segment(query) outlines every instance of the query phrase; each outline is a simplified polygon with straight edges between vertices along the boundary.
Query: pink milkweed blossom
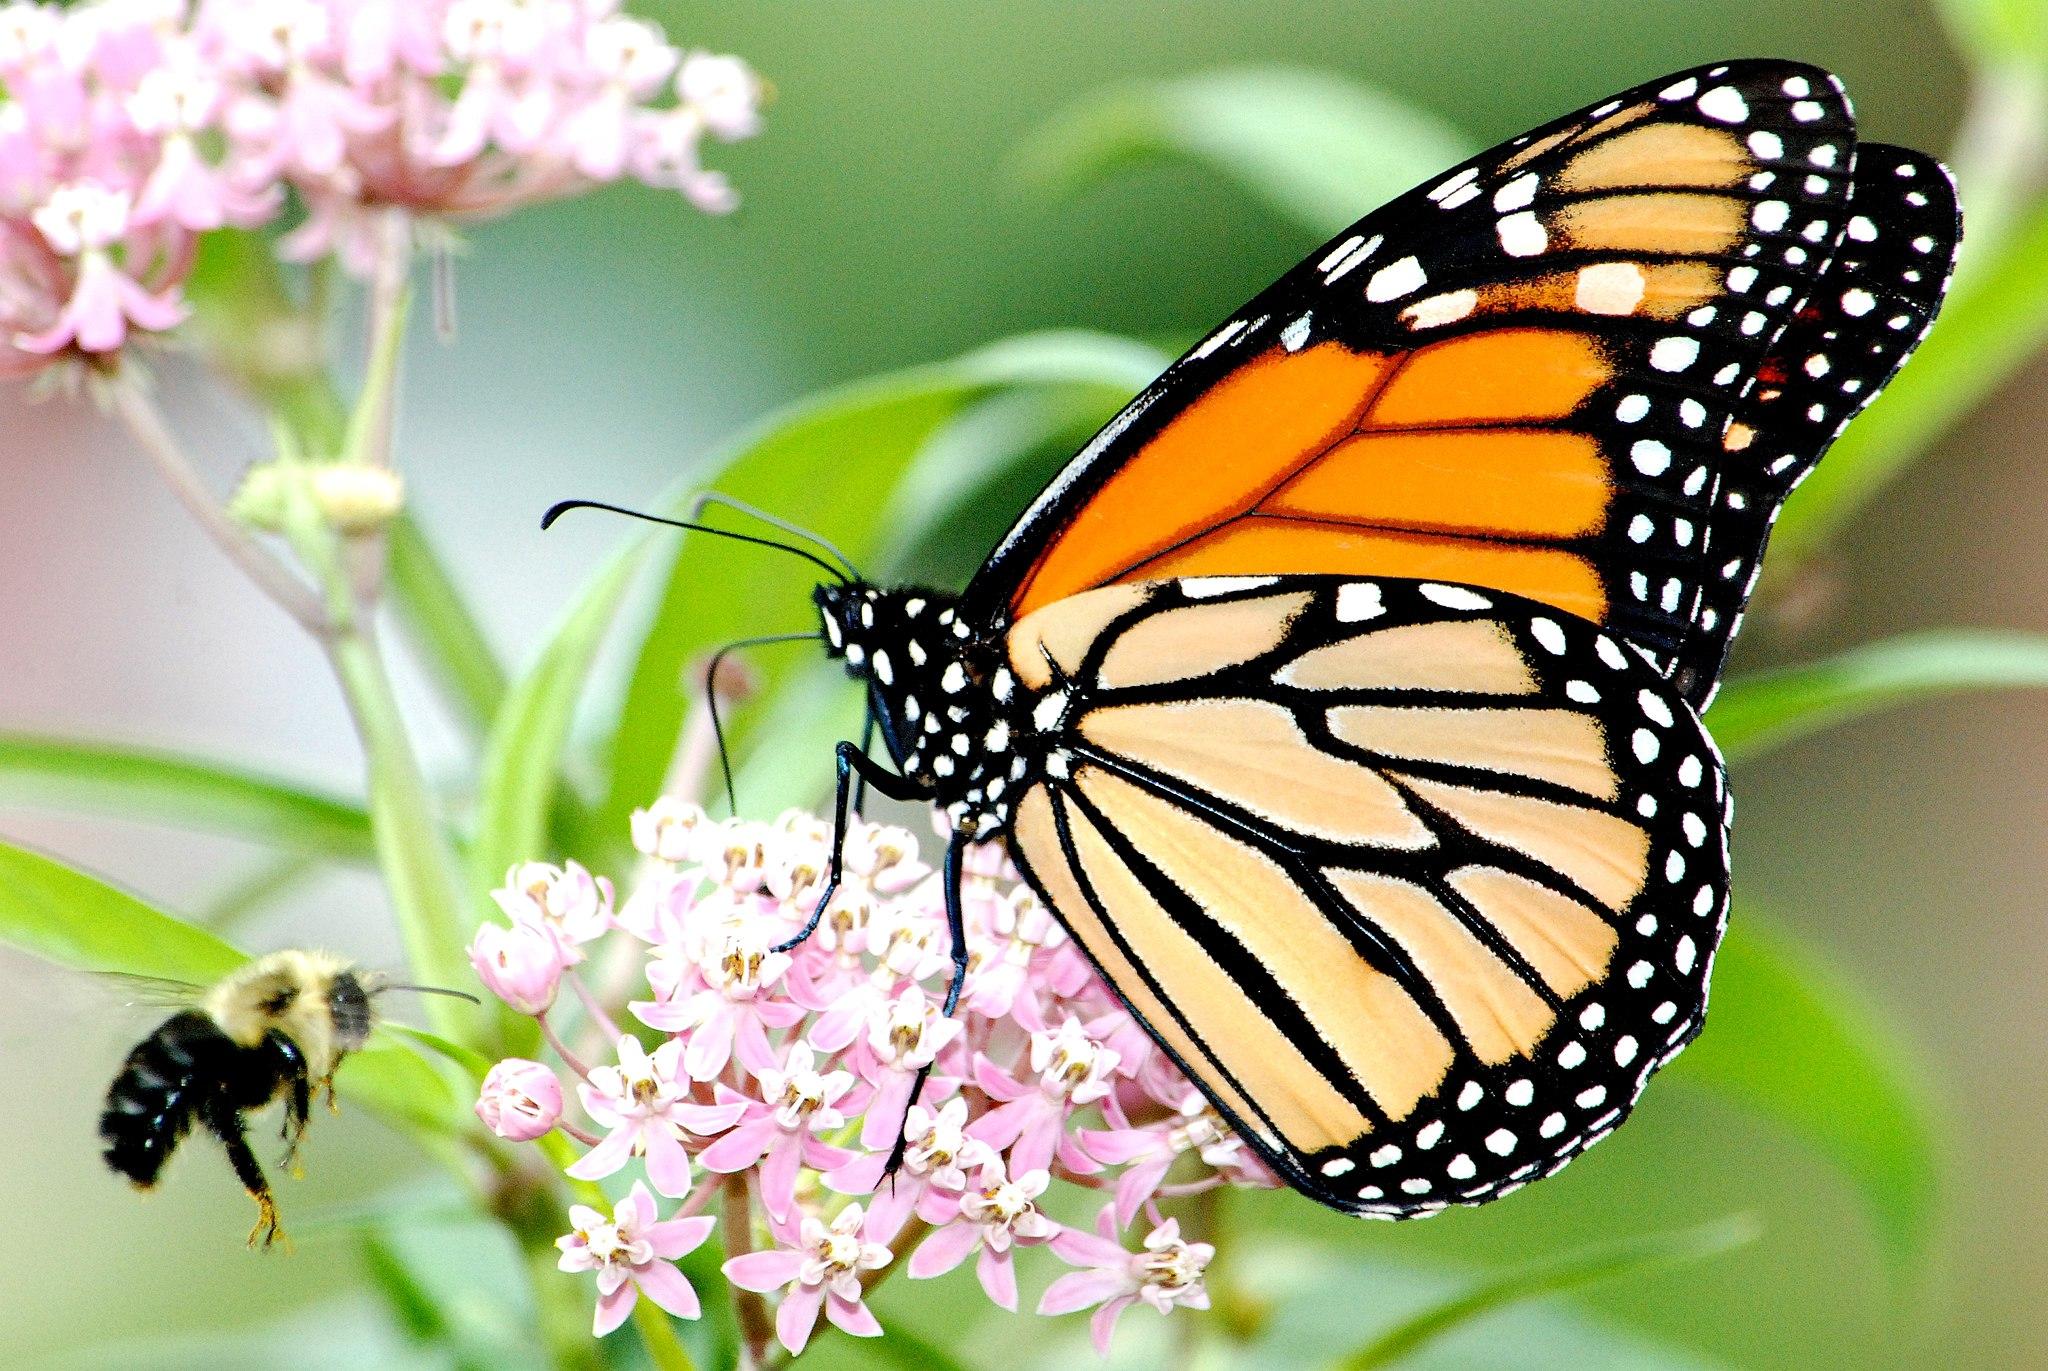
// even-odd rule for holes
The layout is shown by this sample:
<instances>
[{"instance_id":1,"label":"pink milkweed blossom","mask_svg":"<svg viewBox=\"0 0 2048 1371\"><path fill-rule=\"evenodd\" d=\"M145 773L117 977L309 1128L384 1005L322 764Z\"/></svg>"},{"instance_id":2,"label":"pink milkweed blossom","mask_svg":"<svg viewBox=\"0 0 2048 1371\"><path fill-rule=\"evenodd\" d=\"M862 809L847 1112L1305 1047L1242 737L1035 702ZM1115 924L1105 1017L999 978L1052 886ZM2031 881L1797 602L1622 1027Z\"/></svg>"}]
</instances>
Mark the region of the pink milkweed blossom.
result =
<instances>
[{"instance_id":1,"label":"pink milkweed blossom","mask_svg":"<svg viewBox=\"0 0 2048 1371\"><path fill-rule=\"evenodd\" d=\"M572 963L583 961L582 945L599 937L611 926L612 886L608 879L596 877L572 860L561 867L535 862L517 864L509 870L504 885L492 892L493 899L513 923L532 925L553 937L562 948L565 960Z\"/></svg>"},{"instance_id":2,"label":"pink milkweed blossom","mask_svg":"<svg viewBox=\"0 0 2048 1371\"><path fill-rule=\"evenodd\" d=\"M495 1064L482 1081L474 1112L495 1136L514 1142L532 1141L552 1131L561 1116L564 1098L557 1075L543 1063L521 1059L506 1059Z\"/></svg>"},{"instance_id":3,"label":"pink milkweed blossom","mask_svg":"<svg viewBox=\"0 0 2048 1371\"><path fill-rule=\"evenodd\" d=\"M807 1215L794 1245L730 1258L722 1268L730 1281L745 1289L762 1292L788 1288L777 1316L777 1336L792 1355L801 1353L812 1333L821 1306L832 1324L858 1337L881 1336L882 1327L865 1304L861 1275L888 1265L893 1258L889 1247L867 1236L862 1205L851 1202L829 1224Z\"/></svg>"},{"instance_id":4,"label":"pink milkweed blossom","mask_svg":"<svg viewBox=\"0 0 2048 1371\"><path fill-rule=\"evenodd\" d=\"M545 1012L553 1003L563 974L569 963L561 942L544 929L530 922L505 925L486 923L480 926L467 951L470 963L487 990L517 1012L531 1015Z\"/></svg>"},{"instance_id":5,"label":"pink milkweed blossom","mask_svg":"<svg viewBox=\"0 0 2048 1371\"><path fill-rule=\"evenodd\" d=\"M32 370L62 356L104 360L136 334L162 333L187 315L182 293L201 235L225 226L285 229L279 250L296 261L332 255L358 275L376 270L388 213L455 225L629 177L677 192L698 209L723 213L736 203L730 183L700 160L706 142L745 139L757 131L765 87L740 59L679 48L654 23L621 15L609 0L83 0L20 0L0 7L0 373Z\"/></svg>"},{"instance_id":6,"label":"pink milkweed blossom","mask_svg":"<svg viewBox=\"0 0 2048 1371\"><path fill-rule=\"evenodd\" d=\"M1005 1309L1017 1308L1017 1287L1012 1251L1014 1245L1043 1243L1059 1232L1059 1225L1037 1210L1035 1202L1050 1185L1050 1174L1042 1169L1008 1179L999 1160L987 1163L975 1183L958 1198L956 1215L933 1232L912 1256L909 1272L913 1279L931 1278L952 1270L978 1249L977 1276L988 1298Z\"/></svg>"},{"instance_id":7,"label":"pink milkweed blossom","mask_svg":"<svg viewBox=\"0 0 2048 1371\"><path fill-rule=\"evenodd\" d=\"M1152 1229L1138 1252L1127 1251L1114 1237L1115 1227L1109 1209L1103 1210L1093 1234L1068 1227L1050 1241L1054 1252L1067 1262L1085 1269L1060 1277L1049 1286L1037 1307L1040 1314L1055 1315L1097 1306L1090 1325L1097 1352L1107 1355L1116 1323L1124 1310L1142 1301L1163 1314L1178 1306L1204 1310L1210 1305L1202 1277L1216 1250L1210 1244L1183 1241L1177 1221L1170 1219Z\"/></svg>"},{"instance_id":8,"label":"pink milkweed blossom","mask_svg":"<svg viewBox=\"0 0 2048 1371\"><path fill-rule=\"evenodd\" d=\"M577 1092L587 1114L609 1134L567 1172L578 1179L595 1180L616 1172L632 1157L645 1157L648 1178L660 1193L674 1197L688 1193L691 1175L686 1139L719 1133L742 1117L744 1105L738 1102L705 1103L691 1098L688 1079L679 1079L679 1059L684 1043L674 1038L651 1054L631 1035L617 1040L618 1065L594 1068Z\"/></svg>"},{"instance_id":9,"label":"pink milkweed blossom","mask_svg":"<svg viewBox=\"0 0 2048 1371\"><path fill-rule=\"evenodd\" d=\"M547 1019L585 1121L561 1117L556 1130L587 1149L565 1167L579 1181L645 1181L650 1194L681 1197L681 1213L722 1206L725 1233L746 1238L724 1267L734 1300L776 1303L738 1321L795 1352L826 1327L871 1337L880 1332L864 1291L899 1265L911 1279L940 1279L969 1263L990 1302L1014 1310L1043 1247L1082 1270L1052 1281L1044 1312L1096 1307L1100 1337L1130 1303L1200 1306L1209 1247L1182 1239L1165 1207L1214 1186L1275 1183L1106 987L996 846L968 850L962 894L969 968L956 1014L943 1012L952 965L943 883L908 831L855 819L846 828L844 877L812 937L778 951L811 917L831 865L832 828L796 810L770 821L712 820L693 804L663 799L632 816L639 877L601 928L609 894L598 877L572 866L521 865L500 896L519 934L578 959L578 996ZM1080 1191L1093 1191L1103 1212L1095 1232L1066 1230L1052 1217ZM578 1037L597 1037L617 1052L616 1064L588 1066L566 1055ZM1134 1223L1152 1244L1130 1252L1117 1234ZM612 1016L629 1007L641 1026L622 1034ZM542 931L555 926L595 931L587 942Z\"/></svg>"},{"instance_id":10,"label":"pink milkweed blossom","mask_svg":"<svg viewBox=\"0 0 2048 1371\"><path fill-rule=\"evenodd\" d=\"M642 1292L670 1315L685 1319L697 1319L702 1311L695 1289L673 1262L699 1247L710 1235L717 1221L709 1216L656 1220L656 1202L643 1184L635 1182L626 1198L617 1205L610 1221L595 1209L579 1204L569 1210L572 1231L557 1240L560 1269L566 1272L595 1271L599 1291L592 1332L601 1338L624 1323Z\"/></svg>"}]
</instances>

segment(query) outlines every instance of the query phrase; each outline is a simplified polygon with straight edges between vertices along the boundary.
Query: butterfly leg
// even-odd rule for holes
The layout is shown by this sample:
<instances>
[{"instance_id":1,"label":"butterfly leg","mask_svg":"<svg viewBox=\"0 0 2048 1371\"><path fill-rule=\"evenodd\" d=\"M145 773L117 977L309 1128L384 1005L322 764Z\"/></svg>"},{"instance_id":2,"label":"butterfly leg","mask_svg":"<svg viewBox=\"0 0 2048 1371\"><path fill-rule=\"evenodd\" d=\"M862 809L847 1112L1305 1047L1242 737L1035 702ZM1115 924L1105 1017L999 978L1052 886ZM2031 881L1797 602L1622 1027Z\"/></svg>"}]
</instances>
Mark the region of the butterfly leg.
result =
<instances>
[{"instance_id":1,"label":"butterfly leg","mask_svg":"<svg viewBox=\"0 0 2048 1371\"><path fill-rule=\"evenodd\" d=\"M836 753L837 770L832 849L825 888L802 929L792 937L775 946L774 952L786 952L800 945L815 932L830 901L841 884L851 789L855 775L886 797L902 801L920 798L921 792L907 779L897 775L864 753L859 746L849 741L840 741Z\"/></svg>"},{"instance_id":2,"label":"butterfly leg","mask_svg":"<svg viewBox=\"0 0 2048 1371\"><path fill-rule=\"evenodd\" d=\"M949 842L943 866L944 901L950 944L952 971L943 1005L943 1016L950 1018L957 1009L968 965L962 890L965 851L971 840L963 831L955 830ZM933 1067L928 1064L919 1070L906 1101L905 1114L883 1175L893 1176L902 1163L907 1144L908 1111L918 1103Z\"/></svg>"}]
</instances>

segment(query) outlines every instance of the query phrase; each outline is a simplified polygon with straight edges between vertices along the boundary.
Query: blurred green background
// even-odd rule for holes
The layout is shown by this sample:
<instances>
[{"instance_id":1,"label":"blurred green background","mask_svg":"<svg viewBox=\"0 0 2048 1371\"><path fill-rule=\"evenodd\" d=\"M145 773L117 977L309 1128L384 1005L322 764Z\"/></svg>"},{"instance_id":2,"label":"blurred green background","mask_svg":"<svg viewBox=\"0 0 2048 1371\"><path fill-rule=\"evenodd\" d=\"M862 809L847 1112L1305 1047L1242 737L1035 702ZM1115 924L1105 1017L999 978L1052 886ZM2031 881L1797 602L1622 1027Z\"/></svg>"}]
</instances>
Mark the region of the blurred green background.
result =
<instances>
[{"instance_id":1,"label":"blurred green background","mask_svg":"<svg viewBox=\"0 0 2048 1371\"><path fill-rule=\"evenodd\" d=\"M1828 65L1847 80L1867 136L1947 152L1963 115L1966 73L1936 15L1920 4L1733 3L1423 4L1194 0L1095 6L1012 0L1002 5L639 5L681 42L743 54L777 89L761 139L713 154L745 196L736 218L707 222L653 191L620 190L478 228L458 265L459 337L443 347L423 325L406 376L400 447L415 504L509 663L524 663L584 577L626 534L599 518L539 534L538 512L570 494L646 504L752 418L821 386L947 356L1026 329L1079 326L1175 344L1213 322L1314 245L1314 235L1205 167L1148 167L1062 199L1018 176L1014 153L1078 98L1130 82L1242 66L1312 67L1377 85L1485 144L1660 72L1719 57L1774 54ZM1297 1299L1280 1324L1367 1332L1460 1278L1627 1233L1755 1212L1763 1238L1711 1261L1617 1281L1516 1319L1513 1365L1569 1366L1654 1364L1777 1367L2048 1365L2048 1160L2042 783L2048 703L2013 692L1920 705L1829 732L1737 770L1739 888L1879 1008L1871 1030L1931 1097L1940 1132L1941 1202L1927 1270L1905 1287L1888 1277L1876 1227L1851 1185L1802 1141L1689 1084L1653 1088L1631 1126L1557 1179L1490 1208L1394 1227L1350 1223L1283 1194L1246 1206L1248 1216L1343 1255L1302 1268L1237 1249L1244 1284ZM215 1156L183 1156L162 1193L143 1203L99 1169L92 1129L104 1080L150 1020L96 986L0 951L0 1214L0 1363L12 1366L276 1365L289 1338L297 1366L407 1364L334 1221L425 1178L422 1162L358 1112L315 1125L305 1180L284 1191L299 1253L261 1261L239 1250L247 1203ZM0 559L0 727L176 747L351 791L360 765L341 704L304 641L204 544L115 430L79 403L35 403L0 390L0 440L14 488ZM1887 494L1745 634L1737 667L1788 661L1925 625L2043 627L2048 369L2033 364ZM257 867L246 846L6 803L0 831L133 885L172 909L201 910ZM247 946L322 941L371 963L396 957L373 877L341 874L238 930ZM975 1319L956 1347L968 1366L1071 1352L1080 1329L1000 1316L960 1279L886 1291L883 1320ZM223 486L260 451L261 425L175 361L164 368L168 403ZM458 1276L499 1256L462 1229L414 1232L415 1260ZM432 766L464 755L460 728L411 680ZM788 568L783 600L753 607L760 632L806 625L807 584ZM1128 1365L1168 1354L1167 1331L1143 1309L1126 1319ZM1425 1365L1506 1364L1485 1339L1445 1342ZM247 1334L233 1353L180 1340L226 1328ZM807 1365L863 1364L836 1339ZM605 663L599 692L617 692L621 663Z\"/></svg>"}]
</instances>

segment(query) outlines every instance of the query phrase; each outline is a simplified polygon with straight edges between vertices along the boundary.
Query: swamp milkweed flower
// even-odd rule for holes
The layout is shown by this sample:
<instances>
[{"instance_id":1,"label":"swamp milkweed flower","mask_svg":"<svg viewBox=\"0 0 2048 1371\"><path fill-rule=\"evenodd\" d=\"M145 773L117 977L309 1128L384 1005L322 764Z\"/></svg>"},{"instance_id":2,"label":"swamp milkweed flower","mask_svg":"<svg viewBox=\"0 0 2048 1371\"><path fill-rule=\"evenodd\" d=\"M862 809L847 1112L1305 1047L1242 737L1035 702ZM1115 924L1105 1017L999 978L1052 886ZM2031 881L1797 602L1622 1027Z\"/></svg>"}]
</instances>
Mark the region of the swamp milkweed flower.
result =
<instances>
[{"instance_id":1,"label":"swamp milkweed flower","mask_svg":"<svg viewBox=\"0 0 2048 1371\"><path fill-rule=\"evenodd\" d=\"M1019 1307L1017 1251L1036 1246L1080 1269L1052 1282L1038 1308L1048 1314L1095 1306L1098 1344L1130 1305L1204 1307L1209 1245L1185 1241L1159 1203L1218 1186L1275 1184L1091 971L996 847L973 853L963 894L970 959L957 1015L941 1013L950 964L941 884L907 830L857 821L848 826L846 874L814 937L777 952L806 923L829 870L831 828L795 810L771 823L709 820L698 807L666 799L632 816L632 837L644 860L635 886L615 907L602 880L574 867L516 866L498 901L513 925L487 924L475 946L526 937L584 1011L534 1009L524 983L480 959L479 972L509 1005L538 1014L569 1071L588 1126L563 1116L555 1126L585 1149L565 1168L573 1179L600 1181L639 1163L650 1187L634 1193L679 1198L682 1215L725 1205L725 1233L746 1235L722 1268L737 1300L776 1300L776 1313L740 1321L796 1353L824 1321L860 1337L883 1331L865 1299L875 1282L899 1270L930 1280L969 1263L992 1303ZM535 1063L504 1062L485 1089L499 1136L530 1135L547 1112L522 1103ZM599 1289L646 1289L646 1263L623 1236ZM1052 1215L1084 1190L1108 1199L1093 1232L1064 1228ZM562 1035L596 1039L617 1064L584 1066ZM614 1250L579 1217L578 1255ZM609 1014L627 1004L643 1028L622 1033ZM1135 1222L1142 1245L1130 1250L1117 1235ZM900 1134L899 1170L883 1179ZM909 1102L914 1082L929 1067L920 1099ZM624 1315L601 1305L600 1327Z\"/></svg>"},{"instance_id":2,"label":"swamp milkweed flower","mask_svg":"<svg viewBox=\"0 0 2048 1371\"><path fill-rule=\"evenodd\" d=\"M332 257L358 276L374 272L389 212L453 225L628 178L675 191L704 212L727 212L737 201L726 178L700 164L705 139L732 141L755 133L764 88L741 60L675 47L655 24L619 14L615 0L90 0L72 4L0 3L0 374L33 372L59 357L107 359L131 337L172 329L189 312L182 293L202 234L224 227L287 229L279 248L292 261Z\"/></svg>"}]
</instances>

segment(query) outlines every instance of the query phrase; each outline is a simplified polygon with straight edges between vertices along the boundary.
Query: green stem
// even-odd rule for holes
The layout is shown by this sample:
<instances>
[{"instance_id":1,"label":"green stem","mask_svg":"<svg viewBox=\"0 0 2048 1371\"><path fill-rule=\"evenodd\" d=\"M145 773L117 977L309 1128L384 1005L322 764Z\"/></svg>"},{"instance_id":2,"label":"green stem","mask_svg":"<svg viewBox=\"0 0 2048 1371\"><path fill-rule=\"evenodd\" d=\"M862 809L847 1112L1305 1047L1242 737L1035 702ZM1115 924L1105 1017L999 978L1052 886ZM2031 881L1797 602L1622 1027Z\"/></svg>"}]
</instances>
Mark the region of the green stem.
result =
<instances>
[{"instance_id":1,"label":"green stem","mask_svg":"<svg viewBox=\"0 0 2048 1371\"><path fill-rule=\"evenodd\" d=\"M433 983L458 986L468 981L470 973L463 949L472 924L466 913L458 867L430 791L414 753L375 638L367 625L357 624L334 634L325 644L365 749L373 835L413 972ZM457 1014L458 1003L434 996L428 1006L438 1032L465 1043L476 1037L474 1017Z\"/></svg>"},{"instance_id":2,"label":"green stem","mask_svg":"<svg viewBox=\"0 0 2048 1371\"><path fill-rule=\"evenodd\" d=\"M642 1338L650 1360L659 1371L695 1371L695 1364L682 1344L667 1314L651 1300L643 1296L636 1301L631 1317Z\"/></svg>"},{"instance_id":3,"label":"green stem","mask_svg":"<svg viewBox=\"0 0 2048 1371\"><path fill-rule=\"evenodd\" d=\"M474 736L482 736L497 715L507 689L505 670L431 543L411 515L402 513L388 529L389 577L393 603L410 640L438 688L453 705L462 722Z\"/></svg>"}]
</instances>

